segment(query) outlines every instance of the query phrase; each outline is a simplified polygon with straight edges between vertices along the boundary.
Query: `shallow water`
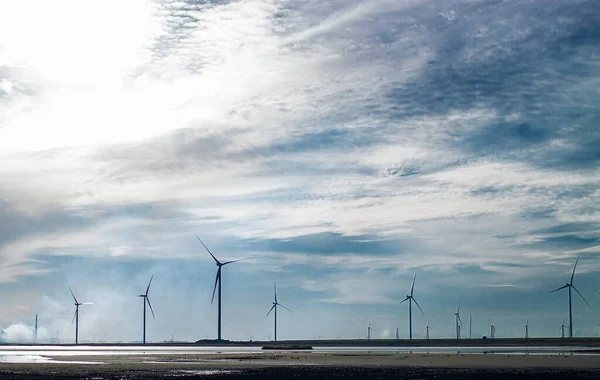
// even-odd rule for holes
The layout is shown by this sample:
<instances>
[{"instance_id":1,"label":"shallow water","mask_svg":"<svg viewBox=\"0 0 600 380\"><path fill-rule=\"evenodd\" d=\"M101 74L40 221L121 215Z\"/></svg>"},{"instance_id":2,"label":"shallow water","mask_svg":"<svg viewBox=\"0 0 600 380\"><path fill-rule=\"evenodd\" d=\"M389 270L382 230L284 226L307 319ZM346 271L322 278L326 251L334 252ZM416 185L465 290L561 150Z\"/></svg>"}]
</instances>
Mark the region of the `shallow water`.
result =
<instances>
[{"instance_id":1,"label":"shallow water","mask_svg":"<svg viewBox=\"0 0 600 380\"><path fill-rule=\"evenodd\" d=\"M288 350L283 351L273 350L262 350L260 346L192 347L187 346L175 347L133 346L89 346L81 345L79 346L5 346L0 350L0 362L11 363L45 363L52 362L57 363L62 361L53 360L49 357L72 356L94 356L129 355L133 356L142 355L178 355L227 354L270 354L280 352L292 352ZM365 347L347 346L345 347L318 347L312 350L302 350L302 352L333 353L348 353L373 354L396 353L484 354L542 355L599 355L586 352L578 352L590 347L572 346L558 347L552 346L478 347L400 347L378 346ZM92 364L91 362L69 362L71 363Z\"/></svg>"}]
</instances>

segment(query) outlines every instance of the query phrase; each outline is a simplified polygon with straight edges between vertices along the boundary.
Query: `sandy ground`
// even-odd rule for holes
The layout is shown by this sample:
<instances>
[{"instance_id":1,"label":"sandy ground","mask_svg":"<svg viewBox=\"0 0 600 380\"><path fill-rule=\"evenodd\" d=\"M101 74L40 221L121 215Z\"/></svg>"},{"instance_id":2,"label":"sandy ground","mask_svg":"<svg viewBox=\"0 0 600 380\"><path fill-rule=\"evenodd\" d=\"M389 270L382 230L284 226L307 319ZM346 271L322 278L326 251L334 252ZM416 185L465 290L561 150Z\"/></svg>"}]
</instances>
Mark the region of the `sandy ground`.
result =
<instances>
[{"instance_id":1,"label":"sandy ground","mask_svg":"<svg viewBox=\"0 0 600 380\"><path fill-rule=\"evenodd\" d=\"M162 365L183 364L197 367L252 368L259 366L311 365L324 366L372 366L403 367L407 366L422 367L451 368L600 368L600 356L596 355L522 355L500 354L383 354L343 353L324 353L294 352L292 353L229 354L202 354L172 355L147 355L133 356L129 355L117 356L88 356L56 357L52 359L64 361L81 361L102 362L113 365Z\"/></svg>"},{"instance_id":2,"label":"sandy ground","mask_svg":"<svg viewBox=\"0 0 600 380\"><path fill-rule=\"evenodd\" d=\"M159 378L175 376L198 378L216 377L244 378L330 378L327 374L331 372L333 378L354 378L361 375L361 371L368 371L371 377L383 379L394 378L419 379L492 378L517 378L521 375L528 379L543 378L553 379L572 378L589 379L600 378L600 355L518 355L496 354L358 354L293 352L289 353L183 355L172 355L100 356L53 357L63 363L14 364L0 362L0 379L34 379L54 378L73 379L77 378L116 379ZM79 362L83 361L97 363L89 364L65 363L70 361ZM336 369L334 376L331 369Z\"/></svg>"}]
</instances>

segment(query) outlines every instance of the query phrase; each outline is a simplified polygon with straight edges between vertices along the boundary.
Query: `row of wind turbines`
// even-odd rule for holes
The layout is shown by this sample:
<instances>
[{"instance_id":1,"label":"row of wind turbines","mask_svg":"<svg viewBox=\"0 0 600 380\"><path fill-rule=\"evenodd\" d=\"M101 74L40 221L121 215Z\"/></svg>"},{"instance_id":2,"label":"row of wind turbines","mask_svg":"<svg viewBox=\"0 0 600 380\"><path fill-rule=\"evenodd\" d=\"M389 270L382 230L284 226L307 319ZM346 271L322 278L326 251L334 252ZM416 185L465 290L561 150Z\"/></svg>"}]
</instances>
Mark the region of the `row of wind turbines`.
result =
<instances>
[{"instance_id":1,"label":"row of wind turbines","mask_svg":"<svg viewBox=\"0 0 600 380\"><path fill-rule=\"evenodd\" d=\"M563 289L568 289L568 294L569 334L569 338L573 338L573 324L572 301L572 289L576 292L586 304L587 306L591 308L591 306L585 298L573 284L575 273L579 258L578 256L575 263L569 280L566 284L551 291L548 293L553 293ZM416 277L415 273L410 290L410 294L405 297L400 303L408 302L408 310L409 316L408 320L409 326L409 339L412 339L412 303L414 302L424 316L424 312L414 297L414 289ZM457 310L454 314L455 318L456 339L461 339L462 322L460 316L460 312L461 302L459 302ZM490 326L490 338L494 340L496 331L495 321ZM525 325L525 338L529 339L529 329L530 327L528 318ZM563 318L563 322L561 326L561 337L565 337L564 331L565 327ZM426 339L429 339L429 333L430 327L426 326ZM368 335L370 339L371 327L369 323L368 330ZM469 326L471 326L471 317L469 317ZM398 330L396 333L396 337L398 337ZM599 295L600 293L594 288Z\"/></svg>"},{"instance_id":2,"label":"row of wind turbines","mask_svg":"<svg viewBox=\"0 0 600 380\"><path fill-rule=\"evenodd\" d=\"M212 305L218 288L217 304L218 302L218 316L217 339L222 341L222 279L223 267L230 264L251 259L253 258L248 258L233 260L222 262L217 258L196 234L197 238L213 259L218 269L217 269L211 301ZM568 289L569 338L573 338L572 301L572 289L576 292L591 309L591 306L579 291L573 284L574 276L579 258L578 256L576 261L569 280L566 284L549 292L552 293L564 289ZM409 339L413 339L412 316L412 306L413 301L423 316L424 312L414 296L416 273L414 273L413 280L410 288L410 292L400 303L408 302L408 321ZM137 296L143 299L143 343L146 344L146 305L150 308L153 318L156 318L149 297L149 292L154 276L153 274L144 293ZM274 312L274 340L277 341L277 308L281 307L290 312L293 311L278 302L276 284L274 284L274 299L270 308L265 317ZM79 321L79 306L92 303L79 302L72 290L69 288L72 296L75 302L75 313L73 319L76 328L75 337L75 343L78 344ZM461 339L462 322L460 316L461 301L459 303L457 310L454 314L455 318L456 339ZM490 327L490 338L495 338L495 322ZM525 327L525 337L529 338L529 321L527 320ZM371 332L371 327L369 323L367 336L370 340ZM428 340L430 327L426 327L426 337ZM561 326L562 332L564 338L564 320ZM399 337L397 329L395 338ZM471 326L471 317L469 317L470 323Z\"/></svg>"},{"instance_id":3,"label":"row of wind turbines","mask_svg":"<svg viewBox=\"0 0 600 380\"><path fill-rule=\"evenodd\" d=\"M215 256L197 235L196 236L200 242L214 260L218 268L216 274L215 283L211 300L211 304L213 304L217 287L218 289L218 340L222 340L222 295L221 291L222 287L222 268L226 265L237 262L252 259L248 258L221 262ZM139 295L143 302L143 344L146 344L146 324L147 306L149 307L153 317L155 320L155 314L150 301L149 294L150 288L154 277L154 273L150 279L145 292ZM274 300L271 307L265 317L274 312L274 340L277 341L277 308L281 307L292 313L292 310L278 302L276 285L274 282ZM91 302L79 302L71 288L69 289L75 303L75 311L72 323L75 322L75 344L78 344L79 324L79 307L82 305L91 305Z\"/></svg>"}]
</instances>

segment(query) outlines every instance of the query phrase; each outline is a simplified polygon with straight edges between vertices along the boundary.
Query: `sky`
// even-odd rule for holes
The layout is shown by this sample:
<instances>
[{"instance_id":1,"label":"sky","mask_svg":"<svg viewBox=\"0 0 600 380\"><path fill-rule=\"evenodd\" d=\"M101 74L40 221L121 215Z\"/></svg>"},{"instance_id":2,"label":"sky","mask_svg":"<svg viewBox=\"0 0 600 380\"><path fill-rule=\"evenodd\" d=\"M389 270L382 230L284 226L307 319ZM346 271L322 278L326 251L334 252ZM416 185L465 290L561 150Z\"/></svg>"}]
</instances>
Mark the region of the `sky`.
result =
<instances>
[{"instance_id":1,"label":"sky","mask_svg":"<svg viewBox=\"0 0 600 380\"><path fill-rule=\"evenodd\" d=\"M28 341L35 316L39 314L39 340L74 341L72 290L83 304L80 310L80 341L141 341L142 301L139 297L154 274L150 297L157 319L148 319L148 341L216 339L217 307L210 303L217 266L195 237L197 234L221 261L253 257L223 268L223 339L272 339L273 316L265 317L273 299L273 283L277 283L279 301L294 312L279 311L278 339L363 338L370 322L373 337L408 336L407 295L416 272L415 297L425 314L413 310L414 337L421 337L429 323L432 338L454 336L454 314L460 301L464 334L470 314L473 319L473 336L489 335L490 324L496 322L496 337L523 336L527 318L531 336L559 336L563 317L567 325L567 291L548 293L567 282L576 259L580 256L574 283L592 307L574 295L574 334L582 337L599 335L600 281L600 2L594 0L529 0L525 1L437 0L108 0L0 1L0 323L10 341Z\"/></svg>"}]
</instances>

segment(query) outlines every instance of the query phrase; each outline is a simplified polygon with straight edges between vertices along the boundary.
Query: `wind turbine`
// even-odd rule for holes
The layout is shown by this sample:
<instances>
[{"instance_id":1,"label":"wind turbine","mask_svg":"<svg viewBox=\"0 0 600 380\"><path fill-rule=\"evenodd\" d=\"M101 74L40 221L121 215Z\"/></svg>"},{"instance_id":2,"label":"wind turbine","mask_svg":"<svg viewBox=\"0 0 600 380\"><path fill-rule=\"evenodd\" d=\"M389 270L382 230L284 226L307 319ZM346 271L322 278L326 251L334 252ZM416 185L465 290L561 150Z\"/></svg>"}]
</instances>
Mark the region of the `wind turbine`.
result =
<instances>
[{"instance_id":1,"label":"wind turbine","mask_svg":"<svg viewBox=\"0 0 600 380\"><path fill-rule=\"evenodd\" d=\"M92 303L86 302L88 303L83 303L79 302L72 291L72 290L69 286L69 289L75 302L76 309L75 312L72 323L73 323L74 320L76 324L75 343L76 344L78 344L78 334L79 326L78 322L79 312L79 306L84 305L90 305L94 303Z\"/></svg>"},{"instance_id":2,"label":"wind turbine","mask_svg":"<svg viewBox=\"0 0 600 380\"><path fill-rule=\"evenodd\" d=\"M456 339L460 339L461 337L461 330L462 322L460 318L460 309L461 303L460 301L456 312L454 315L455 315L456 333Z\"/></svg>"},{"instance_id":3,"label":"wind turbine","mask_svg":"<svg viewBox=\"0 0 600 380\"><path fill-rule=\"evenodd\" d=\"M578 256L575 263L569 282L562 286L551 291L550 293L552 293L562 289L567 288L568 290L568 295L569 317L569 338L573 338L572 329L573 322L572 319L572 304L571 289L574 289L577 293L584 301L587 305L591 308L590 304L585 299L583 296L576 288L573 284L574 275L579 258Z\"/></svg>"},{"instance_id":4,"label":"wind turbine","mask_svg":"<svg viewBox=\"0 0 600 380\"><path fill-rule=\"evenodd\" d=\"M427 325L426 328L426 333L425 337L427 341L428 340L430 339L430 331L431 329L429 325Z\"/></svg>"},{"instance_id":5,"label":"wind turbine","mask_svg":"<svg viewBox=\"0 0 600 380\"><path fill-rule=\"evenodd\" d=\"M496 329L495 325L496 321L494 321L493 324L490 325L490 339L495 339L495 335Z\"/></svg>"},{"instance_id":6,"label":"wind turbine","mask_svg":"<svg viewBox=\"0 0 600 380\"><path fill-rule=\"evenodd\" d=\"M396 328L396 332L395 339L398 341L400 339L399 334L399 330L400 329Z\"/></svg>"},{"instance_id":7,"label":"wind turbine","mask_svg":"<svg viewBox=\"0 0 600 380\"><path fill-rule=\"evenodd\" d=\"M3 342L3 335L7 333L6 332L4 329L0 329L0 343Z\"/></svg>"},{"instance_id":8,"label":"wind turbine","mask_svg":"<svg viewBox=\"0 0 600 380\"><path fill-rule=\"evenodd\" d=\"M561 338L564 339L565 337L565 329L564 318L562 319L561 330Z\"/></svg>"},{"instance_id":9,"label":"wind turbine","mask_svg":"<svg viewBox=\"0 0 600 380\"><path fill-rule=\"evenodd\" d=\"M367 329L367 339L370 340L371 338L371 333L372 329L371 326L371 322L369 322Z\"/></svg>"},{"instance_id":10,"label":"wind turbine","mask_svg":"<svg viewBox=\"0 0 600 380\"><path fill-rule=\"evenodd\" d=\"M221 337L221 321L222 299L221 295L222 273L222 267L229 264L248 259L249 258L229 261L224 262L220 262L212 253L197 235L195 235L214 260L218 268L215 281L211 303L212 304L214 300L215 293L218 285L219 292L218 297L218 340L222 340Z\"/></svg>"},{"instance_id":11,"label":"wind turbine","mask_svg":"<svg viewBox=\"0 0 600 380\"><path fill-rule=\"evenodd\" d=\"M472 339L472 315L469 315L469 339Z\"/></svg>"},{"instance_id":12,"label":"wind turbine","mask_svg":"<svg viewBox=\"0 0 600 380\"><path fill-rule=\"evenodd\" d=\"M405 299L399 303L403 303L408 300L409 308L409 339L412 339L412 302L414 302L424 316L424 313L414 297L413 297L415 281L416 279L416 273L415 273L413 278L412 287L411 285L410 295L407 295Z\"/></svg>"},{"instance_id":13,"label":"wind turbine","mask_svg":"<svg viewBox=\"0 0 600 380\"><path fill-rule=\"evenodd\" d=\"M526 340L529 339L529 327L530 327L528 323L528 319L526 320L525 329L525 338Z\"/></svg>"},{"instance_id":14,"label":"wind turbine","mask_svg":"<svg viewBox=\"0 0 600 380\"><path fill-rule=\"evenodd\" d=\"M274 341L277 341L277 306L283 307L285 309L291 312L292 312L290 309L279 303L278 304L276 289L276 285L274 282L274 300L273 305L265 317L268 316L274 309Z\"/></svg>"},{"instance_id":15,"label":"wind turbine","mask_svg":"<svg viewBox=\"0 0 600 380\"><path fill-rule=\"evenodd\" d=\"M146 303L149 306L152 313L153 318L155 319L155 315L152 306L150 302L148 293L154 276L154 274L153 273L150 280L145 293L137 296L140 297L143 299L143 344L147 343L146 342Z\"/></svg>"}]
</instances>

